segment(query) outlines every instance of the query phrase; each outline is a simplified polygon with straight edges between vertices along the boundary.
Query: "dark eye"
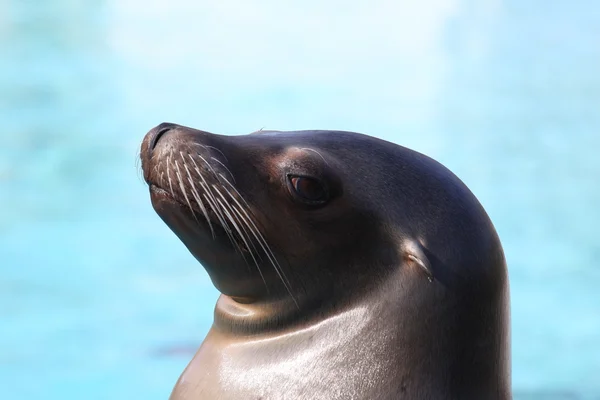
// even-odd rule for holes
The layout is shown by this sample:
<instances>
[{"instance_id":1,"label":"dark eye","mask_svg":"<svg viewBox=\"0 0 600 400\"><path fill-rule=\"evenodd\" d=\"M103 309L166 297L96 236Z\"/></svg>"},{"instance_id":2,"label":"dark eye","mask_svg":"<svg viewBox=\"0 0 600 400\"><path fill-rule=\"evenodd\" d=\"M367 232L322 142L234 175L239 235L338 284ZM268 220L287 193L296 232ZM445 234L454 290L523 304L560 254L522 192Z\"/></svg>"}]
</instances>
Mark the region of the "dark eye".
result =
<instances>
[{"instance_id":1,"label":"dark eye","mask_svg":"<svg viewBox=\"0 0 600 400\"><path fill-rule=\"evenodd\" d=\"M327 197L327 193L325 188L319 180L313 178L298 176L290 176L289 179L291 186L296 195L300 197L301 199L310 203L321 203L325 201Z\"/></svg>"}]
</instances>

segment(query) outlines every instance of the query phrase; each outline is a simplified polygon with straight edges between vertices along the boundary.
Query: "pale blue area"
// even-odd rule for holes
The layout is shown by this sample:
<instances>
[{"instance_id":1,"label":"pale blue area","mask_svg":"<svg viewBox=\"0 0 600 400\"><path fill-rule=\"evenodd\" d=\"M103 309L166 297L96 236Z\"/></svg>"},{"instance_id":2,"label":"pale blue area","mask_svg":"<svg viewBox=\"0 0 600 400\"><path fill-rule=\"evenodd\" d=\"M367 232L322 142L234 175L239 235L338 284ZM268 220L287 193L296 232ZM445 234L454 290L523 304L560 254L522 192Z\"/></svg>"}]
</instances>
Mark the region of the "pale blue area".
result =
<instances>
[{"instance_id":1,"label":"pale blue area","mask_svg":"<svg viewBox=\"0 0 600 400\"><path fill-rule=\"evenodd\" d=\"M270 129L332 128L358 131L385 138L434 156L462 178L486 207L502 239L509 265L512 300L513 382L517 399L600 399L600 264L600 89L600 3L596 1L407 1L405 7L376 0L366 7L350 2L304 2L302 7L267 1L146 2L133 0L87 2L0 0L0 399L165 399L210 325L217 294L204 271L154 213L136 167L136 151L145 132L162 120L220 133L247 133L263 127Z\"/></svg>"}]
</instances>

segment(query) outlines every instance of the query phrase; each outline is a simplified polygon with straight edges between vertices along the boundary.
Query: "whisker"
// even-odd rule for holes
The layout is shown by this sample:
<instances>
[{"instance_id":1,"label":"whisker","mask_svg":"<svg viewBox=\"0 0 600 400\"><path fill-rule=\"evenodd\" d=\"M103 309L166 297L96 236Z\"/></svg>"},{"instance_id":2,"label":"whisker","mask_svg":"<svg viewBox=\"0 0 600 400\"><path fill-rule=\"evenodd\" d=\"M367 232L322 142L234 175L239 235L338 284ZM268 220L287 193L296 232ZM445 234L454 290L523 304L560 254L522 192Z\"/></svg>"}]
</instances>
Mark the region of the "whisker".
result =
<instances>
[{"instance_id":1,"label":"whisker","mask_svg":"<svg viewBox=\"0 0 600 400\"><path fill-rule=\"evenodd\" d=\"M214 240L216 238L214 230L212 224L208 215L208 212L206 208L201 200L196 188L192 188L192 194L195 199L200 206L201 209L203 213L211 231L211 234ZM191 179L190 182L191 184Z\"/></svg>"},{"instance_id":2,"label":"whisker","mask_svg":"<svg viewBox=\"0 0 600 400\"><path fill-rule=\"evenodd\" d=\"M162 163L161 161L160 161L156 163L152 169L149 175L152 177L157 175L161 169Z\"/></svg>"},{"instance_id":3,"label":"whisker","mask_svg":"<svg viewBox=\"0 0 600 400\"><path fill-rule=\"evenodd\" d=\"M198 175L202 181L200 184L204 190L205 198L207 194L212 200L208 200L215 213L219 214L218 205L217 207L216 199L212 193L209 186L204 177L197 164L192 156L188 154L189 157L194 164L195 168L194 168ZM225 223L224 228L227 227Z\"/></svg>"},{"instance_id":4,"label":"whisker","mask_svg":"<svg viewBox=\"0 0 600 400\"><path fill-rule=\"evenodd\" d=\"M220 210L219 205L203 175L193 157L189 153L188 155L189 157L194 164L197 173L202 181L200 184L204 189L204 193L203 195L215 213L231 242L235 244L231 229L225 220L225 218L222 211Z\"/></svg>"},{"instance_id":5,"label":"whisker","mask_svg":"<svg viewBox=\"0 0 600 400\"><path fill-rule=\"evenodd\" d=\"M248 221L251 225L250 230L253 235L265 253L265 254L273 266L275 270L287 291L298 308L300 308L296 300L291 291L289 281L285 275L285 274L272 251L266 242L266 241L254 223L249 217L245 211L234 197L231 197L238 206L240 210L234 207L231 208L237 213L243 212L246 216Z\"/></svg>"},{"instance_id":6,"label":"whisker","mask_svg":"<svg viewBox=\"0 0 600 400\"><path fill-rule=\"evenodd\" d=\"M188 176L188 180L191 186L192 195L201 209L202 213L203 213L211 231L213 239L215 238L215 233L207 211L195 187L191 174L187 165L184 160L184 165L186 172ZM183 154L181 154L182 158L183 160Z\"/></svg>"},{"instance_id":7,"label":"whisker","mask_svg":"<svg viewBox=\"0 0 600 400\"><path fill-rule=\"evenodd\" d=\"M217 174L216 172L208 161L201 155L197 153L196 154L208 167L215 177L217 176Z\"/></svg>"},{"instance_id":8,"label":"whisker","mask_svg":"<svg viewBox=\"0 0 600 400\"><path fill-rule=\"evenodd\" d=\"M184 197L189 207L192 214L197 222L199 223L199 222L188 198L187 193L185 189L181 175L181 173L177 160L175 160L175 164L177 171L177 176L180 187ZM185 162L184 160L181 161Z\"/></svg>"},{"instance_id":9,"label":"whisker","mask_svg":"<svg viewBox=\"0 0 600 400\"><path fill-rule=\"evenodd\" d=\"M173 188L172 181L170 174L170 169L171 165L170 160L172 154L170 153L168 157L167 155L167 166L166 171L167 169L167 174L169 185L171 192L172 197L175 197Z\"/></svg>"},{"instance_id":10,"label":"whisker","mask_svg":"<svg viewBox=\"0 0 600 400\"><path fill-rule=\"evenodd\" d=\"M250 210L250 206L249 205L243 197L235 187L235 186L230 183L223 175L219 173L219 175L223 178L225 182L229 184L229 185L234 191L237 195L244 203L247 209L251 212ZM235 200L234 196L228 191L228 194Z\"/></svg>"},{"instance_id":11,"label":"whisker","mask_svg":"<svg viewBox=\"0 0 600 400\"><path fill-rule=\"evenodd\" d=\"M228 171L234 183L236 183L235 177L234 177L232 173L226 165L224 164L219 160L213 157L210 158L218 163ZM222 174L219 173L218 175L219 175L224 179L225 179Z\"/></svg>"},{"instance_id":12,"label":"whisker","mask_svg":"<svg viewBox=\"0 0 600 400\"><path fill-rule=\"evenodd\" d=\"M259 263L254 254L253 249L256 251L256 247L252 243L252 249L247 240L245 236L246 230L242 224L243 233L240 229L235 221L233 217L236 214L231 214L227 211L227 207L233 211L232 207L227 201L223 194L219 191L217 187L214 187L216 191L222 199L224 201L219 201L223 207L234 227L237 231L240 237L244 243L254 261L258 271L263 281L268 293L269 289L263 274L260 268ZM241 223L240 218L235 218Z\"/></svg>"},{"instance_id":13,"label":"whisker","mask_svg":"<svg viewBox=\"0 0 600 400\"><path fill-rule=\"evenodd\" d=\"M209 203L214 211L228 237L230 241L236 248L236 251L238 246L234 239L233 234L229 226L225 220L222 212L219 208L217 203L212 204L211 199L207 196L205 191L203 196ZM242 256L243 258L243 253L239 250Z\"/></svg>"},{"instance_id":14,"label":"whisker","mask_svg":"<svg viewBox=\"0 0 600 400\"><path fill-rule=\"evenodd\" d=\"M136 151L134 161L135 166L138 178L141 182L145 182L143 169L141 165L141 157L138 151Z\"/></svg>"},{"instance_id":15,"label":"whisker","mask_svg":"<svg viewBox=\"0 0 600 400\"><path fill-rule=\"evenodd\" d=\"M221 206L221 208L227 218L233 225L236 230L244 242L245 244L246 242L235 222L231 216L231 215L227 209L225 204L220 200L222 199L217 199L218 202ZM247 266L249 267L249 264L247 260L241 247L237 241L232 239L232 243L236 248L239 252ZM246 246L248 248L247 243ZM261 275L262 277L262 272ZM264 277L263 280L264 282Z\"/></svg>"},{"instance_id":16,"label":"whisker","mask_svg":"<svg viewBox=\"0 0 600 400\"><path fill-rule=\"evenodd\" d=\"M215 147L209 145L205 145L197 143L195 143L199 146L205 149L211 149L216 151L222 155L226 162L228 162L228 160L227 158L221 150Z\"/></svg>"},{"instance_id":17,"label":"whisker","mask_svg":"<svg viewBox=\"0 0 600 400\"><path fill-rule=\"evenodd\" d=\"M239 214L234 213L233 215L240 224L245 234L248 235L247 227L248 223L244 220L243 216L237 215ZM255 245L253 241L250 241L251 245L252 245L252 249L256 254L260 261L262 261L262 259L258 253L258 250ZM222 186L220 187L224 190L225 190L230 197L232 195L231 194L228 189ZM219 193L225 202L226 201L222 194L219 191ZM231 205L227 202L226 202L228 205L231 210Z\"/></svg>"},{"instance_id":18,"label":"whisker","mask_svg":"<svg viewBox=\"0 0 600 400\"><path fill-rule=\"evenodd\" d=\"M285 287L295 303L299 306L290 289L290 283L277 260L260 231L256 226L251 218L247 213L244 208L232 194L228 190L227 192L232 200L236 203L240 210L245 214L246 218L245 223L249 222L252 226L248 225L248 227L271 262ZM224 179L246 205L249 208L248 204L235 187L230 182ZM233 207L231 208L239 214L238 209Z\"/></svg>"}]
</instances>

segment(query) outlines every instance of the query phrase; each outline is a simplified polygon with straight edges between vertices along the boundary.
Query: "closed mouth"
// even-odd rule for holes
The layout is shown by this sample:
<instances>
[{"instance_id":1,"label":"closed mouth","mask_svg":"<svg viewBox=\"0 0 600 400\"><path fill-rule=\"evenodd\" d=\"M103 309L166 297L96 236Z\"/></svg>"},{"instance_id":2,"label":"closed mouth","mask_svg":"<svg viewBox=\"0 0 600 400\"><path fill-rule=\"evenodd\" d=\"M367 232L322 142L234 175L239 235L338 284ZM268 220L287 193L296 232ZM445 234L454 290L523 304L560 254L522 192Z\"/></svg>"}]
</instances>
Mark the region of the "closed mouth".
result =
<instances>
[{"instance_id":1,"label":"closed mouth","mask_svg":"<svg viewBox=\"0 0 600 400\"><path fill-rule=\"evenodd\" d=\"M198 223L203 225L203 227L210 229L214 239L218 237L228 238L235 242L234 248L243 253L251 253L244 241L239 239L238 236L232 233L231 229L223 226L222 219L207 202L202 201L203 211L198 205L195 200L189 202L184 199L180 199L172 192L154 183L150 183L149 186L151 193L167 199L179 205L183 210L187 210L194 218Z\"/></svg>"},{"instance_id":2,"label":"closed mouth","mask_svg":"<svg viewBox=\"0 0 600 400\"><path fill-rule=\"evenodd\" d=\"M149 185L151 193L160 196L178 204L182 209L186 210L191 214L199 221L201 220L207 223L206 218L207 215L213 227L215 225L222 227L218 217L214 211L206 202L201 202L205 208L206 215L194 201L189 203L182 199L178 198L174 193L154 183L150 183Z\"/></svg>"}]
</instances>

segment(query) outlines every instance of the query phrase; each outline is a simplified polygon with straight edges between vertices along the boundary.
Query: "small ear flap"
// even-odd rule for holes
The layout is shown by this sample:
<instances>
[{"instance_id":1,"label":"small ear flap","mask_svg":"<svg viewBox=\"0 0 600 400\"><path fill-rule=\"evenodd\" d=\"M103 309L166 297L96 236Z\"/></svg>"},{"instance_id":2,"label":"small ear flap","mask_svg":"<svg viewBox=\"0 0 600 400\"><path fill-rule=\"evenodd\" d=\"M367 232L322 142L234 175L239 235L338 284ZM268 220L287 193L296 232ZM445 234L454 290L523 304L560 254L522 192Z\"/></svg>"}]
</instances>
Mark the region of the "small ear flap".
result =
<instances>
[{"instance_id":1,"label":"small ear flap","mask_svg":"<svg viewBox=\"0 0 600 400\"><path fill-rule=\"evenodd\" d=\"M404 249L405 255L408 259L410 263L418 267L418 269L425 273L429 282L433 282L434 278L431 266L429 260L425 254L421 245L415 241L411 240L405 243Z\"/></svg>"}]
</instances>

